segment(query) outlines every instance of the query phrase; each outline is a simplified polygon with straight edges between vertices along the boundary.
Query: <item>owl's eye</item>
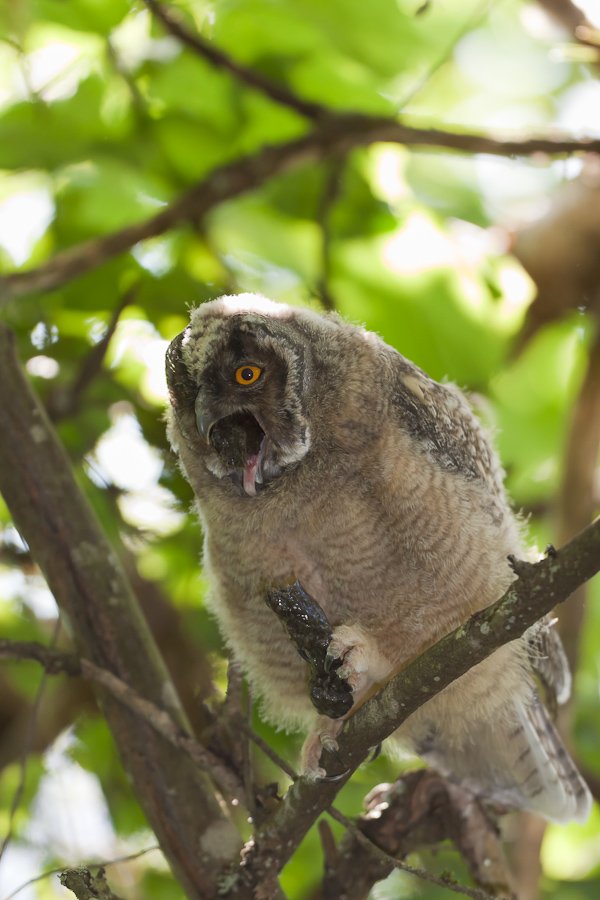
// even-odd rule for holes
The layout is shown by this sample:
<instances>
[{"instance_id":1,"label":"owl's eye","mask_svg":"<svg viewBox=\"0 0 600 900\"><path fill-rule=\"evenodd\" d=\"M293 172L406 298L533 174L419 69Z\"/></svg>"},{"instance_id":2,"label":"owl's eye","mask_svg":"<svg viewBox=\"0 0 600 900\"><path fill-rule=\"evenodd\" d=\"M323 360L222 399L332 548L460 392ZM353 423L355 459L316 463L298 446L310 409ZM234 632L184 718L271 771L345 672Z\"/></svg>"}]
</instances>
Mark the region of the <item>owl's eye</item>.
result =
<instances>
[{"instance_id":1,"label":"owl's eye","mask_svg":"<svg viewBox=\"0 0 600 900\"><path fill-rule=\"evenodd\" d=\"M247 365L241 367L236 370L235 375L236 380L239 384L246 385L253 383L258 379L262 371L260 367Z\"/></svg>"}]
</instances>

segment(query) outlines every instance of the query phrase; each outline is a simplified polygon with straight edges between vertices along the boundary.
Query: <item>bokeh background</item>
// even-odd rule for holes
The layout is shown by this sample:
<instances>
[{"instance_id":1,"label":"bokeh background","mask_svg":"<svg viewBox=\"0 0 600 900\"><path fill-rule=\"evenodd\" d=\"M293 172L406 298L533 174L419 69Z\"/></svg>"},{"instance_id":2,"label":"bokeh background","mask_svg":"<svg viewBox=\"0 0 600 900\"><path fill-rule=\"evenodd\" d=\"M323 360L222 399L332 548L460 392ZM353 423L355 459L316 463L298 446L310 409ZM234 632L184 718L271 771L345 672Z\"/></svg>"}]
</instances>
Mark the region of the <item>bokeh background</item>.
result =
<instances>
[{"instance_id":1,"label":"bokeh background","mask_svg":"<svg viewBox=\"0 0 600 900\"><path fill-rule=\"evenodd\" d=\"M597 311L600 282L600 159L592 154L506 158L375 143L321 163L300 165L225 203L47 292L30 291L5 302L0 313L17 333L20 357L68 450L78 481L119 552L196 726L202 732L225 688L227 664L219 636L203 605L200 528L190 508L191 494L164 439L164 350L187 321L189 307L225 293L252 290L289 303L333 308L374 330L436 379L450 379L473 394L474 404L496 437L512 499L524 516L531 545L560 544L600 507L598 460L600 372ZM307 120L180 45L140 2L120 0L13 0L0 10L0 275L36 268L64 249L152 216L218 165L307 132ZM237 60L333 109L394 116L419 127L518 136L556 133L600 138L600 1L550 4L512 0L213 0L186 0L175 5L190 30L200 32ZM0 900L49 868L134 854L155 843L117 759L110 734L86 686L62 678L44 679L34 664L3 664L0 670L0 836L13 832L0 862ZM527 899L591 900L600 896L600 811L596 807L588 826L548 827L543 836L539 890L535 847L516 820L505 825L509 851L529 872ZM580 766L600 782L600 579L567 615L567 640L576 671L574 700L563 723ZM50 640L56 628L57 607L0 499L0 635L15 640ZM159 850L109 868L114 889L132 900L182 897ZM323 862L316 829L284 872L283 885L292 900L314 897ZM400 765L383 758L360 770L339 798L342 811L356 815L369 788L395 778ZM398 871L373 891L375 898L441 900L450 894ZM410 861L469 880L458 856L444 849ZM281 754L295 763L301 739L272 731L255 716L255 727ZM21 889L19 899L71 897L52 875ZM255 751L257 779L284 783L275 767Z\"/></svg>"}]
</instances>

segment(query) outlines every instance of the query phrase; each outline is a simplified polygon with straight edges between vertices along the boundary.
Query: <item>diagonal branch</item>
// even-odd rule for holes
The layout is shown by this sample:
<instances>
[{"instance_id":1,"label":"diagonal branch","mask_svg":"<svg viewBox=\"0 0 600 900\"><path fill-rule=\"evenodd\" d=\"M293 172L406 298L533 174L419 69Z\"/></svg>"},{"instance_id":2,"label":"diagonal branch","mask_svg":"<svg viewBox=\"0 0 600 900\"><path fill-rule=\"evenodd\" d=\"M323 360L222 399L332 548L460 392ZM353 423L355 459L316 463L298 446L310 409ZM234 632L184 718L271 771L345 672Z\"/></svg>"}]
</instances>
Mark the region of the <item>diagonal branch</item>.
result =
<instances>
[{"instance_id":1,"label":"diagonal branch","mask_svg":"<svg viewBox=\"0 0 600 900\"><path fill-rule=\"evenodd\" d=\"M118 324L121 314L128 305L132 303L136 292L136 288L131 288L121 299L113 311L105 333L101 340L95 344L89 353L82 361L76 376L72 384L65 388L56 389L50 394L47 404L47 411L53 423L57 422L74 415L79 411L84 393L100 372L109 346Z\"/></svg>"},{"instance_id":2,"label":"diagonal branch","mask_svg":"<svg viewBox=\"0 0 600 900\"><path fill-rule=\"evenodd\" d=\"M268 179L304 163L318 161L337 155L342 156L354 148L377 142L390 142L423 148L434 147L466 153L481 153L507 157L528 156L539 153L553 155L580 152L600 152L600 139L576 140L563 135L502 140L483 135L415 128L390 118L359 115L332 116L308 134L288 143L264 147L257 154L242 158L213 170L206 179L196 184L150 219L129 226L100 238L82 243L59 254L43 266L26 271L7 275L0 279L0 305L17 296L31 292L52 290L80 275L129 250L140 241L161 235L182 222L203 216L222 202L256 188Z\"/></svg>"},{"instance_id":3,"label":"diagonal branch","mask_svg":"<svg viewBox=\"0 0 600 900\"><path fill-rule=\"evenodd\" d=\"M292 109L311 120L319 120L327 118L332 115L328 109L315 102L303 100L286 87L270 80L256 70L238 63L210 42L188 30L166 5L155 0L145 0L146 4L156 18L160 20L166 30L197 54L217 67L224 68L245 84L258 89L275 101Z\"/></svg>"},{"instance_id":4,"label":"diagonal branch","mask_svg":"<svg viewBox=\"0 0 600 900\"><path fill-rule=\"evenodd\" d=\"M57 650L35 642L15 642L0 638L0 659L34 660L41 664L49 676L63 672L71 676L80 676L106 689L110 694L147 723L175 747L183 750L199 768L209 773L224 792L240 803L245 804L244 790L238 777L213 753L198 742L164 710L142 696L125 682L106 669L94 665L86 659L81 659L75 654Z\"/></svg>"},{"instance_id":5,"label":"diagonal branch","mask_svg":"<svg viewBox=\"0 0 600 900\"><path fill-rule=\"evenodd\" d=\"M455 785L432 769L421 769L403 774L395 783L378 785L364 799L365 812L353 825L333 807L326 812L348 828L326 872L323 887L323 900L337 900L341 895L347 900L366 900L374 884L388 876L394 867L404 869L425 880L435 879L429 872L411 869L404 861L408 855L425 847L433 847L449 839L461 854L476 885L497 895L499 890L506 895L513 894L496 824L479 800L468 791ZM490 895L480 890L449 883L443 878L444 886L480 900L491 900Z\"/></svg>"},{"instance_id":6,"label":"diagonal branch","mask_svg":"<svg viewBox=\"0 0 600 900\"><path fill-rule=\"evenodd\" d=\"M357 846L372 863L376 861L382 867L381 871L387 870L380 877L387 877L392 868L396 868L450 891L467 896L474 900L496 900L493 896L486 891L457 883L445 877L440 877L422 869L418 869L393 856L376 843L360 829L334 807L329 807L328 814L347 828L349 833L354 837ZM353 885L343 893L345 900L360 900L367 895L361 890L356 892ZM439 808L429 810L429 821L435 826L436 820L442 812ZM415 850L421 846L427 844L427 839L416 843ZM438 839L432 843L441 842L443 833L442 829ZM364 865L366 860L363 856L359 861ZM439 778L436 773L431 773L434 777Z\"/></svg>"},{"instance_id":7,"label":"diagonal branch","mask_svg":"<svg viewBox=\"0 0 600 900\"><path fill-rule=\"evenodd\" d=\"M429 649L390 681L349 719L339 737L339 752L348 769L338 781L316 784L301 778L292 785L284 801L261 825L245 858L245 877L227 896L236 900L250 900L255 885L273 880L273 872L281 870L319 815L329 808L337 794L372 747L387 738L421 705L504 644L519 637L537 621L570 596L575 589L600 571L600 518L567 544L536 564L514 562L519 577L496 604L481 611Z\"/></svg>"}]
</instances>

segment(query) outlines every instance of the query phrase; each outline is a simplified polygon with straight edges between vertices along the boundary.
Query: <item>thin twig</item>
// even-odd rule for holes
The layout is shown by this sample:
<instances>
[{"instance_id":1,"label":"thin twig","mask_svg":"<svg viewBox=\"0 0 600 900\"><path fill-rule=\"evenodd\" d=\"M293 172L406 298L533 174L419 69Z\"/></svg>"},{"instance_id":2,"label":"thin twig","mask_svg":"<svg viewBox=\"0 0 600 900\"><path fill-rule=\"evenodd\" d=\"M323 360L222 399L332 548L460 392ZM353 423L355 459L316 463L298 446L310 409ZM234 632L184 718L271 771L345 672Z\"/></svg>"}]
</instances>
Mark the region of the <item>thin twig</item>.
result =
<instances>
[{"instance_id":1,"label":"thin twig","mask_svg":"<svg viewBox=\"0 0 600 900\"><path fill-rule=\"evenodd\" d=\"M42 675L31 711L20 761L19 783L14 795L10 811L7 832L0 848L0 863L5 851L12 839L15 816L21 801L25 786L28 759L32 744L34 739L38 716L43 698L48 674L46 669ZM61 621L59 617L55 623L49 649L54 649L61 627Z\"/></svg>"},{"instance_id":2,"label":"thin twig","mask_svg":"<svg viewBox=\"0 0 600 900\"><path fill-rule=\"evenodd\" d=\"M107 670L98 667L83 658L81 664L82 676L105 688L132 711L141 717L173 745L182 749L202 769L208 772L222 790L245 806L244 790L237 777L217 756L200 744L182 728L176 724L168 713L141 696L122 680Z\"/></svg>"},{"instance_id":3,"label":"thin twig","mask_svg":"<svg viewBox=\"0 0 600 900\"><path fill-rule=\"evenodd\" d=\"M123 297L114 309L105 333L101 340L97 343L83 360L71 387L54 390L50 395L47 407L50 418L55 423L73 415L79 411L84 392L100 372L109 346L118 324L121 315L125 308L131 304L137 292L137 287L132 287Z\"/></svg>"},{"instance_id":4,"label":"thin twig","mask_svg":"<svg viewBox=\"0 0 600 900\"><path fill-rule=\"evenodd\" d=\"M220 203L258 187L266 180L301 164L347 153L354 148L377 142L389 142L424 148L433 147L462 152L491 154L505 157L526 156L542 153L553 155L580 152L600 152L600 138L576 140L563 135L517 139L496 139L485 135L414 128L392 119L355 115L331 116L306 136L284 144L264 147L258 153L219 167L150 219L129 226L100 238L81 243L57 255L43 266L23 272L13 273L0 278L0 305L17 296L36 291L49 291L129 250L140 241L160 235L193 216L201 217Z\"/></svg>"},{"instance_id":5,"label":"thin twig","mask_svg":"<svg viewBox=\"0 0 600 900\"><path fill-rule=\"evenodd\" d=\"M274 82L255 70L237 62L210 42L188 30L166 5L153 0L144 0L156 18L160 20L167 31L203 58L215 66L226 69L242 82L261 91L273 100L294 110L303 116L313 120L318 120L329 117L332 113L325 107L317 103L303 100L286 87Z\"/></svg>"},{"instance_id":6,"label":"thin twig","mask_svg":"<svg viewBox=\"0 0 600 900\"><path fill-rule=\"evenodd\" d=\"M331 806L326 811L331 817L345 826L353 834L357 841L371 853L393 866L421 879L432 883L457 893L461 893L475 900L502 900L502 898L496 898L484 891L459 884L437 876L424 870L413 867L401 860L395 858L384 851L374 843L353 823L335 807Z\"/></svg>"},{"instance_id":7,"label":"thin twig","mask_svg":"<svg viewBox=\"0 0 600 900\"><path fill-rule=\"evenodd\" d=\"M81 676L81 663L79 658L74 654L35 642L28 642L22 641L16 642L6 639L0 639L0 659L30 660L40 663L46 671L46 675L55 675L61 673L77 677Z\"/></svg>"},{"instance_id":8,"label":"thin twig","mask_svg":"<svg viewBox=\"0 0 600 900\"><path fill-rule=\"evenodd\" d=\"M291 781L297 781L298 775L288 762L278 755L248 724L244 719L241 719L240 724L242 728L246 731L250 740L258 746L266 756L288 776Z\"/></svg>"},{"instance_id":9,"label":"thin twig","mask_svg":"<svg viewBox=\"0 0 600 900\"><path fill-rule=\"evenodd\" d=\"M57 674L62 671L69 675L79 675L101 686L133 712L139 716L173 745L181 749L202 769L208 772L226 793L245 805L244 790L237 777L215 754L205 748L173 720L169 714L150 701L142 697L124 681L107 670L94 665L86 659L79 659L70 653L63 653L33 642L15 642L0 639L0 659L7 658L37 661L45 667L47 674Z\"/></svg>"}]
</instances>

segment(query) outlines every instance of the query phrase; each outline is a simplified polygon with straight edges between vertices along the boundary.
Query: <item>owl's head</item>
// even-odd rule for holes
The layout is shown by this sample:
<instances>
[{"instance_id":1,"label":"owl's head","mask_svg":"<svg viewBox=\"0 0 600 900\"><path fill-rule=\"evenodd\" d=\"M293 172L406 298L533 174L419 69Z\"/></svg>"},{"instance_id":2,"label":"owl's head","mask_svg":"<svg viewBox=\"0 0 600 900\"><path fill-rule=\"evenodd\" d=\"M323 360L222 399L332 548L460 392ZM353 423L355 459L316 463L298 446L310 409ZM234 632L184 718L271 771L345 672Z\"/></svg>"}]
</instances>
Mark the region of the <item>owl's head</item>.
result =
<instances>
[{"instance_id":1,"label":"owl's head","mask_svg":"<svg viewBox=\"0 0 600 900\"><path fill-rule=\"evenodd\" d=\"M231 482L253 496L278 479L286 469L302 460L311 447L310 406L314 395L315 371L321 364L316 362L315 348L321 347L324 338L336 325L318 314L275 303L255 294L242 294L234 297L227 296L203 305L193 311L189 326L172 341L167 353L167 378L178 435L177 439L217 477Z\"/></svg>"}]
</instances>

